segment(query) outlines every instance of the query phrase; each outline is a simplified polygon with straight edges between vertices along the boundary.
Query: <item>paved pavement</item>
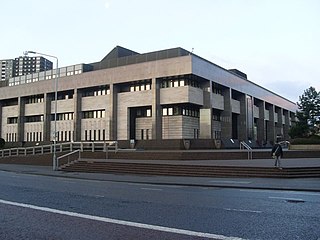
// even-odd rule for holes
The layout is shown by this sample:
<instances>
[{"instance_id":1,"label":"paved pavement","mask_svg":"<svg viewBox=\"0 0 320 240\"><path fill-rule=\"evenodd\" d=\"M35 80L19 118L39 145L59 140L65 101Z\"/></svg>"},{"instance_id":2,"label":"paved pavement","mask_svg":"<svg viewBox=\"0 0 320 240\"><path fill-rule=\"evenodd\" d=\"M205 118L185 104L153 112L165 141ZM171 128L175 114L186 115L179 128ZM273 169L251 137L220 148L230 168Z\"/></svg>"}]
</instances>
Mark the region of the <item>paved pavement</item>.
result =
<instances>
[{"instance_id":1,"label":"paved pavement","mask_svg":"<svg viewBox=\"0 0 320 240\"><path fill-rule=\"evenodd\" d=\"M279 190L312 191L320 192L320 178L296 178L292 179L272 178L229 178L187 177L164 176L142 175L116 174L80 173L72 172L53 171L51 166L42 166L15 164L0 164L0 171L4 171L15 172L25 174L39 175L70 178L104 181L127 182L143 184L153 184L158 185L162 184L169 185L194 186L207 187L218 187L241 188ZM189 161L185 160L181 161L167 160L123 160L116 159L107 161L138 162L180 164L186 164L191 165L195 164L204 165L230 166L273 167L273 160L267 159L241 160L227 160ZM300 167L320 167L320 158L307 159L282 159L282 166L285 168Z\"/></svg>"}]
</instances>

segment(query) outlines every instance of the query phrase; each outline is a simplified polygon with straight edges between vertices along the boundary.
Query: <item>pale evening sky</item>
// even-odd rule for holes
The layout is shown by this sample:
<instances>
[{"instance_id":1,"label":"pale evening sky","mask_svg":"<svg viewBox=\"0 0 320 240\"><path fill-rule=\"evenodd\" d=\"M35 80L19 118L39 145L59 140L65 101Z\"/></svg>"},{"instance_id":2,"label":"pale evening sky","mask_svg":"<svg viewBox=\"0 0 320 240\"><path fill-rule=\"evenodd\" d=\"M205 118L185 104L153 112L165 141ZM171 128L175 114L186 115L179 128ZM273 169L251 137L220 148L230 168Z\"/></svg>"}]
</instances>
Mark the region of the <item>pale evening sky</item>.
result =
<instances>
[{"instance_id":1,"label":"pale evening sky","mask_svg":"<svg viewBox=\"0 0 320 240\"><path fill-rule=\"evenodd\" d=\"M0 3L1 36L0 53L0 59L14 58L20 56L26 50L31 50L53 55L59 57L59 66L66 66L81 63L89 63L99 61L117 45L142 53L177 47L181 47L191 51L194 47L194 53L226 69L235 68L248 74L248 79L296 103L304 90L312 86L320 91L320 1L315 0L160 0L33 0L11 0Z\"/></svg>"}]
</instances>

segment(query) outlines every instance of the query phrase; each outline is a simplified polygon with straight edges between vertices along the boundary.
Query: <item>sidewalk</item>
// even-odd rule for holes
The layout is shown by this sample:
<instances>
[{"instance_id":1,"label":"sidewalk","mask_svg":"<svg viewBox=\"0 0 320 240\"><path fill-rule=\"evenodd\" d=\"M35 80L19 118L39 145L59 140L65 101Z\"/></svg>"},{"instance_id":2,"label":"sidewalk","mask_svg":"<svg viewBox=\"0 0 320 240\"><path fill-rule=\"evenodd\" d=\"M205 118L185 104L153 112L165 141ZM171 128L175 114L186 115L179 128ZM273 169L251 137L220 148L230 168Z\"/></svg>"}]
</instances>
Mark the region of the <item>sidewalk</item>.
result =
<instances>
[{"instance_id":1,"label":"sidewalk","mask_svg":"<svg viewBox=\"0 0 320 240\"><path fill-rule=\"evenodd\" d=\"M276 190L312 191L320 192L320 178L301 178L291 179L269 178L226 178L188 177L163 176L145 175L111 174L88 173L53 171L52 167L46 166L11 164L0 164L0 171L16 172L17 173L48 176L92 180L103 181L126 182L141 184L168 185L193 186L202 187L216 187L239 188L255 189ZM272 167L273 165L273 161L269 159L259 159L255 160L231 160L201 161L172 161L168 160L164 161L154 160L150 160L147 162L178 164L200 164L232 166L237 165L237 166ZM298 167L320 167L320 159L285 159L283 162L283 168ZM116 159L107 161L129 161L142 162L142 160L114 160Z\"/></svg>"}]
</instances>

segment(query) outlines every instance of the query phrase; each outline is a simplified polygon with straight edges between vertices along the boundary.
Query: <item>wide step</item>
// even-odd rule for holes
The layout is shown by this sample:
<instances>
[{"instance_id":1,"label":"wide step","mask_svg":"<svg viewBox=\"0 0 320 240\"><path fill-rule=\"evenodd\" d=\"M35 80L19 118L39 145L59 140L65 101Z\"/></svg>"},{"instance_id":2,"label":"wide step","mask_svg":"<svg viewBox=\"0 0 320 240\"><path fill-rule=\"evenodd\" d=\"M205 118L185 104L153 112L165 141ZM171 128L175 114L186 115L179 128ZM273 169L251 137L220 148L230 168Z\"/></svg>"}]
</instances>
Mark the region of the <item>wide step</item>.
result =
<instances>
[{"instance_id":1,"label":"wide step","mask_svg":"<svg viewBox=\"0 0 320 240\"><path fill-rule=\"evenodd\" d=\"M126 163L106 162L84 161L78 161L68 166L64 166L61 170L71 172L107 173L137 174L150 175L186 176L203 177L225 176L234 177L279 177L287 178L310 177L320 177L320 168L287 168L280 170L275 168L249 167L218 166L209 166L187 165L159 164L137 163Z\"/></svg>"}]
</instances>

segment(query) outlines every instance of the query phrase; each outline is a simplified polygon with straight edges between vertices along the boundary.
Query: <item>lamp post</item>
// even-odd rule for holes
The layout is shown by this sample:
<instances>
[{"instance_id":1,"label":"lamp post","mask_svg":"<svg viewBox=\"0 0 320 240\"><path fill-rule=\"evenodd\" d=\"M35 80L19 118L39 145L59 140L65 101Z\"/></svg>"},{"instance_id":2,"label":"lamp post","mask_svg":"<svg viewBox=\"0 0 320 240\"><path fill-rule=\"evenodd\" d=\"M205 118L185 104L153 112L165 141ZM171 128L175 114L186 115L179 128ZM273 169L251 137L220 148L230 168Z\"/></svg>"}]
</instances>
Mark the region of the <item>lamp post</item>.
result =
<instances>
[{"instance_id":1,"label":"lamp post","mask_svg":"<svg viewBox=\"0 0 320 240\"><path fill-rule=\"evenodd\" d=\"M56 59L56 74L54 84L54 125L53 144L53 160L52 158L53 166L53 171L56 171L58 167L57 165L56 148L56 144L57 138L56 140L57 134L57 95L58 81L59 75L58 62L58 58L55 56L50 55L33 51L25 51L24 54L25 55L27 56L29 54L36 54L49 57Z\"/></svg>"}]
</instances>

